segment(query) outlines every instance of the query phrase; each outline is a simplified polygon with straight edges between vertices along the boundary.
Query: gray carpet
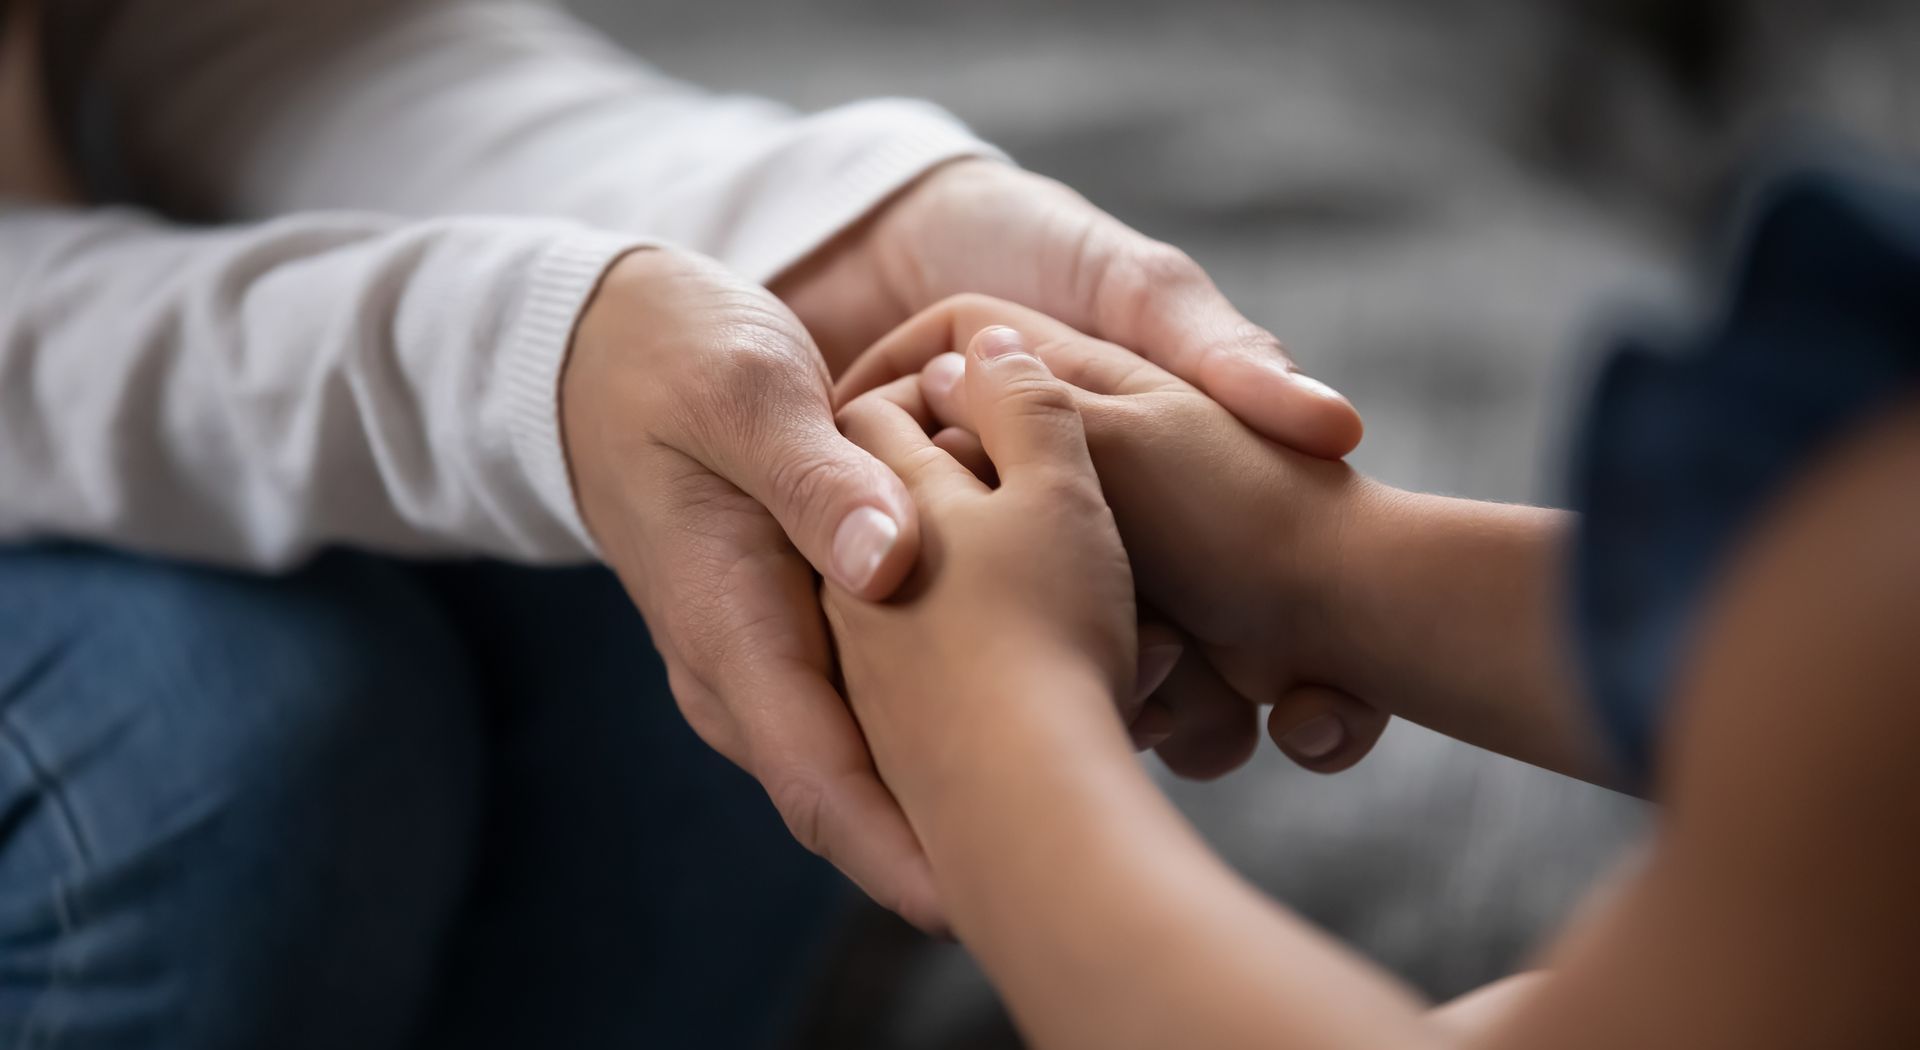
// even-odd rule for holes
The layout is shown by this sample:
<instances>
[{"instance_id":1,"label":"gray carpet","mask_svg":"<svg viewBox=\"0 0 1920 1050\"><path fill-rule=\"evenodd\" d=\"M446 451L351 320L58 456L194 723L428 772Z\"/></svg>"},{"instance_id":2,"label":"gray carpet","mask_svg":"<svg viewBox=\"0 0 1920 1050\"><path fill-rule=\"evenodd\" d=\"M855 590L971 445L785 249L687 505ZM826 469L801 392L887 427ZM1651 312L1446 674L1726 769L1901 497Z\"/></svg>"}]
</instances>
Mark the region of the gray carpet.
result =
<instances>
[{"instance_id":1,"label":"gray carpet","mask_svg":"<svg viewBox=\"0 0 1920 1050\"><path fill-rule=\"evenodd\" d=\"M1123 218L1192 252L1251 317L1283 335L1309 370L1351 395L1370 425L1356 465L1396 484L1490 499L1551 502L1586 364L1609 330L1640 318L1681 316L1728 188L1766 145L1798 127L1836 128L1896 153L1920 145L1920 12L1894 3L1420 2L1063 0L1058 2L583 0L575 5L664 68L709 85L771 95L809 108L882 93L940 100L1031 168L1060 177ZM1173 794L1226 855L1260 885L1433 995L1448 996L1521 965L1577 898L1646 828L1640 805L1398 725L1363 767L1328 780L1294 771L1269 748L1249 769L1214 785L1172 784ZM963 952L927 944L879 916L860 916L824 983L806 1043L818 1047L989 1047L1018 1045Z\"/></svg>"}]
</instances>

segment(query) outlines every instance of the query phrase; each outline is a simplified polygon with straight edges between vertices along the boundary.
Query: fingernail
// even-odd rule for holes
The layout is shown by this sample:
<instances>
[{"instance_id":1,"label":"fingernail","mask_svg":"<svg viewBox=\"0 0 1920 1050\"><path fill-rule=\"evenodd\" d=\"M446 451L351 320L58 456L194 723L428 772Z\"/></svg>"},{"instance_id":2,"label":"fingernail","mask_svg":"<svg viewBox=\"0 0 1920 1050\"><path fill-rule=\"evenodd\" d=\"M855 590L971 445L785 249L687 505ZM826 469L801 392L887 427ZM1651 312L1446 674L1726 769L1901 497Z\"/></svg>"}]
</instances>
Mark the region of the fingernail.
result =
<instances>
[{"instance_id":1,"label":"fingernail","mask_svg":"<svg viewBox=\"0 0 1920 1050\"><path fill-rule=\"evenodd\" d=\"M975 338L974 343L978 356L989 361L1013 355L1027 353L1022 337L1016 330L1003 326L992 326L982 330Z\"/></svg>"},{"instance_id":2,"label":"fingernail","mask_svg":"<svg viewBox=\"0 0 1920 1050\"><path fill-rule=\"evenodd\" d=\"M849 513L837 529L833 545L835 567L845 585L855 591L864 590L870 583L898 539L900 532L899 525L885 513L871 506L863 506Z\"/></svg>"},{"instance_id":3,"label":"fingernail","mask_svg":"<svg viewBox=\"0 0 1920 1050\"><path fill-rule=\"evenodd\" d=\"M1177 644L1165 644L1143 648L1138 655L1135 697L1136 702L1143 701L1162 685L1177 663L1183 651L1183 647Z\"/></svg>"},{"instance_id":4,"label":"fingernail","mask_svg":"<svg viewBox=\"0 0 1920 1050\"><path fill-rule=\"evenodd\" d=\"M1335 716L1323 714L1310 719L1287 732L1282 738L1288 749L1300 757L1314 759L1329 755L1340 747L1346 734L1342 724Z\"/></svg>"},{"instance_id":5,"label":"fingernail","mask_svg":"<svg viewBox=\"0 0 1920 1050\"><path fill-rule=\"evenodd\" d=\"M1346 397L1324 382L1300 372L1292 371L1287 375L1290 381L1301 388L1315 395L1332 400L1347 402Z\"/></svg>"}]
</instances>

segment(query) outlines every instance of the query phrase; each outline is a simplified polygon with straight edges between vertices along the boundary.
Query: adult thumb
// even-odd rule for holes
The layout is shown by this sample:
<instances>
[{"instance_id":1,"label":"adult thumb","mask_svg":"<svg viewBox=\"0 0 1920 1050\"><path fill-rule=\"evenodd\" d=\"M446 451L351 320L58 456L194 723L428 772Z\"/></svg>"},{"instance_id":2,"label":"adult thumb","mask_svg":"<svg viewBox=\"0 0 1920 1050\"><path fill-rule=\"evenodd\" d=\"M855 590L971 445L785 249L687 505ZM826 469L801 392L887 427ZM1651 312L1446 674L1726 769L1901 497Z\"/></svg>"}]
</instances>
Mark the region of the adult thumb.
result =
<instances>
[{"instance_id":1,"label":"adult thumb","mask_svg":"<svg viewBox=\"0 0 1920 1050\"><path fill-rule=\"evenodd\" d=\"M789 374L748 385L753 395L736 398L725 420L709 418L697 456L703 465L749 496L775 518L794 547L821 574L861 599L880 600L890 595L909 574L918 555L919 529L914 504L903 482L889 467L841 434L834 422L825 383L811 370L795 364Z\"/></svg>"}]
</instances>

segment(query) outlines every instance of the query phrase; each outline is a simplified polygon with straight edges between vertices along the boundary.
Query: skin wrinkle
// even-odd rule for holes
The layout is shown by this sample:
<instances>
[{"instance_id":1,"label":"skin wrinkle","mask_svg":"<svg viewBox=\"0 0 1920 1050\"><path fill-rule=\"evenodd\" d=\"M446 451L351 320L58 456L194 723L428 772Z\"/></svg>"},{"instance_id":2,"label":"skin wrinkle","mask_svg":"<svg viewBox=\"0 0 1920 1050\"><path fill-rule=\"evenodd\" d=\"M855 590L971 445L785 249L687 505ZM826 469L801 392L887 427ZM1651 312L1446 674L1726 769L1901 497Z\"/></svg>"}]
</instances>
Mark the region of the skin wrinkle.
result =
<instances>
[{"instance_id":1,"label":"skin wrinkle","mask_svg":"<svg viewBox=\"0 0 1920 1050\"><path fill-rule=\"evenodd\" d=\"M815 567L834 573L822 509L870 504L906 517L883 576L905 575L914 554L911 510L894 479L834 433L827 390L832 369L809 334L816 319L839 338L855 332L875 338L933 295L992 284L1042 300L1052 309L1085 315L1096 305L1064 301L1089 289L1062 285L1060 270L1068 252L1131 251L1145 240L1120 236L1123 227L1062 186L996 161L948 161L954 156L992 151L934 115L928 123L927 167L914 177L891 171L869 214L824 246L791 245L797 263L778 285L829 314L800 317L761 287L735 276L724 263L672 248L632 251L597 272L601 279L568 333L551 332L551 340L571 340L553 364L561 369L558 414L564 479L536 476L541 515L559 520L566 544L573 545L572 508L551 505L554 482L569 483L578 513L631 594L662 624L661 610L685 600L743 602L742 609L717 611L703 629L720 633L731 617L771 632L784 607L788 618L778 637L762 643L801 653L807 631L819 633L815 600L793 595ZM303 21L252 16L272 5L244 4L222 12L217 34L159 3L137 10L130 4L113 37L124 42L133 17L181 20L182 33L158 54L128 57L129 68L102 68L107 92L148 77L160 85L170 61L182 62L180 89L212 96L228 81L258 79L244 113L202 129L178 117L195 109L193 97L155 93L139 110L151 122L128 130L143 184L193 196L209 215L235 222L283 215L260 229L299 228L299 214L318 192L341 206L400 216L454 201L458 209L528 211L604 229L605 215L569 211L581 201L647 197L645 182L592 185L621 167L623 145L585 165L553 164L557 181L535 186L475 166L438 203L410 195L419 172L392 168L393 180L353 181L350 142L377 141L405 125L421 86L404 65L380 69L367 56L417 57L415 41L383 35L400 24L388 6L355 0L352 17L313 16L332 31L302 38ZM509 75L548 63L559 87L576 75L597 94L592 108L602 115L653 105L638 63L589 41L592 35L553 13L517 21L510 7L470 21L451 14L470 5L446 5L447 21L407 22L446 31L435 38L433 104L447 104L446 147L516 172L540 160L527 150L560 149L567 129L541 140L497 123L501 115L456 106L462 91L483 92ZM355 492L370 502L390 501L373 512L342 506L324 521L311 521L298 511L313 504L298 488L335 486L332 461L316 455L305 478L286 474L260 498L280 501L270 522L216 522L208 531L311 527L316 533L365 528L355 517L382 512L387 534L404 536L422 503L417 493L393 490L413 479L386 477ZM740 510L726 537L694 544L689 534L711 530L712 524L659 499L658 477L708 470L725 485L698 496ZM453 428L459 439L410 450L432 460L415 473L430 473L444 461L475 484L500 483L489 509L509 508L520 478L499 479L459 459L483 436ZM770 733L799 725L838 746L857 738L841 711L794 713L756 729ZM375 423L406 425L410 414L464 404L454 396L402 397L347 406L353 413L392 413ZM719 592L703 591L671 557L683 551L725 564L739 583ZM753 169L720 195L752 205L755 194L772 189L764 169ZM179 142L181 170L165 169L150 143L180 136L213 144L210 151ZM171 388L218 386L217 363L199 362L190 374L162 376ZM133 505L110 525L111 539L141 541L145 508ZM130 388L110 400L115 420L139 420L149 392ZM504 48L516 58L511 68L470 69L473 49ZM433 543L459 551L470 522L434 522ZM289 188L277 176L323 148L318 172ZM751 698L703 687L733 714L759 717ZM663 650L699 658L696 638L672 638L679 625L663 625ZM743 562L716 545L760 543L778 555ZM284 71L253 59L311 46ZM446 156L427 151L395 162L440 171ZM270 100L299 98L301 119L286 124ZM187 243L189 233L156 223L152 235L171 246ZM896 114L868 129L875 136L915 129ZM467 324L478 316L443 294L433 301ZM219 174L194 168L211 153L234 158ZM754 683L776 691L827 682L823 671L802 682ZM537 38L509 42L499 34L520 25L537 27ZM767 121L766 135L827 125ZM366 295L365 282L338 290L348 308ZM846 816L884 825L886 813L849 809ZM707 659L680 677L717 676ZM836 184L824 188L857 199L862 186ZM634 216L671 225L676 217L639 210ZM106 218L89 212L68 220L83 228ZM781 521L794 525L793 543L776 539ZM677 101L698 106L698 93L674 89ZM125 466L118 460L105 474L110 485ZM432 434L448 434L445 419L432 419ZM860 872L869 884L886 879L885 872ZM756 496L781 512L776 518L757 505ZM838 139L822 143L823 154L847 143ZM585 110L555 115L568 125ZM767 238L784 235L778 224L767 224ZM236 308L202 298L205 309ZM215 451L244 459L247 448ZM392 377L380 376L362 388L374 389ZM876 577L871 598L887 587ZM467 220L445 215L448 226Z\"/></svg>"}]
</instances>

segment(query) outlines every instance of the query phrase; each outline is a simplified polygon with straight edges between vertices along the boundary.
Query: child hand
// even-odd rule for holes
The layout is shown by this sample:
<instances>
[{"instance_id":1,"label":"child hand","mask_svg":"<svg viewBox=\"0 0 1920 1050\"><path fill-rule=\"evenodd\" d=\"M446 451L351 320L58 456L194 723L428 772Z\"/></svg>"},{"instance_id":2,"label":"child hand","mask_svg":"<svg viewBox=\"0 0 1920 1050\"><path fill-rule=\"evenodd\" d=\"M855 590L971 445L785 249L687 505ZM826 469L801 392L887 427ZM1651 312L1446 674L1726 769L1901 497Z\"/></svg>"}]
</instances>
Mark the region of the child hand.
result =
<instances>
[{"instance_id":1,"label":"child hand","mask_svg":"<svg viewBox=\"0 0 1920 1050\"><path fill-rule=\"evenodd\" d=\"M1087 697L1099 706L1090 725L1110 726L1116 742L1125 743L1111 701L1131 693L1136 673L1134 588L1127 557L1093 468L1073 391L1024 347L1018 332L986 326L970 338L966 358L954 357L978 442L971 448L999 478L992 488L933 441L927 433L934 420L912 375L860 396L840 411L843 433L898 472L920 512L921 559L892 602L867 603L829 581L822 596L849 698L883 777L911 817L935 795L947 759L995 752L995 734L1026 717L1076 717L1087 712Z\"/></svg>"},{"instance_id":2,"label":"child hand","mask_svg":"<svg viewBox=\"0 0 1920 1050\"><path fill-rule=\"evenodd\" d=\"M1142 601L1158 609L1199 643L1154 697L1172 707L1180 728L1162 754L1178 772L1214 775L1242 762L1252 746L1257 703L1276 702L1268 727L1284 751L1307 768L1328 772L1348 767L1366 754L1385 727L1385 715L1321 683L1320 607L1337 580L1343 514L1376 490L1344 465L1299 454L1256 435L1208 396L1141 358L1025 308L985 297L965 296L929 309L881 341L845 374L839 391L859 390L923 368L921 392L942 429L934 440L962 461L984 470L970 432L979 422L970 384L959 381L961 362L951 351L991 324L1017 329L1060 378L1072 384L1100 481L1127 545Z\"/></svg>"}]
</instances>

